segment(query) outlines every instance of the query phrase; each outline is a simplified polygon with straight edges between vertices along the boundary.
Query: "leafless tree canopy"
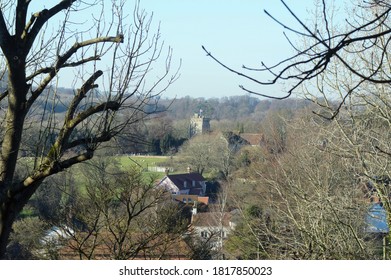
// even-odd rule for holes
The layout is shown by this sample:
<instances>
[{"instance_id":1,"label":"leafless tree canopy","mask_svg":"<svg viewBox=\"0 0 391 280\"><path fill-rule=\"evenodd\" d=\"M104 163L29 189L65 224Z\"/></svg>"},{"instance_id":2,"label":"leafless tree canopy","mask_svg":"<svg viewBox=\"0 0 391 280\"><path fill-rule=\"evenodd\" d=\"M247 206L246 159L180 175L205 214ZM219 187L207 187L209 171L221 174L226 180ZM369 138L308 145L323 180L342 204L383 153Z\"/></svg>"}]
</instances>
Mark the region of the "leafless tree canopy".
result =
<instances>
[{"instance_id":1,"label":"leafless tree canopy","mask_svg":"<svg viewBox=\"0 0 391 280\"><path fill-rule=\"evenodd\" d=\"M1 108L0 189L0 256L4 255L7 240L13 220L45 178L62 171L75 164L91 159L100 143L106 142L119 135L123 129L140 120L154 110L145 111L145 105L153 105L156 99L176 78L176 73L170 74L172 49L166 51L160 37L159 27L153 30L152 17L140 9L137 0L135 7L127 7L127 1L95 1L89 4L74 0L64 0L44 5L39 1L19 0L17 1L2 1L0 5L0 39L2 74L2 91L0 95ZM21 148L29 139L29 130L33 127L39 134L34 155L34 165L25 173L16 178L15 173L20 163L22 153ZM77 88L66 98L60 94L58 86L66 75L74 78L69 81L69 88ZM153 74L153 80L148 79L155 63L163 64L163 72ZM60 118L55 114L55 108L60 105L65 106L66 110L64 117ZM124 14L130 9L134 8L134 13L130 15Z\"/></svg>"},{"instance_id":2,"label":"leafless tree canopy","mask_svg":"<svg viewBox=\"0 0 391 280\"><path fill-rule=\"evenodd\" d=\"M291 16L296 25L287 24L276 14L264 13L285 30L284 35L295 53L291 57L283 58L273 65L262 64L258 67L243 66L241 70L234 69L219 59L203 46L206 54L225 69L254 83L256 90L241 86L245 92L269 98L286 99L293 95L301 96L315 103L313 110L316 115L301 134L308 136L319 129L320 152L316 151L321 158L317 164L310 164L316 157L300 158L308 154L311 145L303 145L304 150L294 149L300 162L293 166L308 165L309 174L305 172L306 168L302 166L295 172L286 174L286 178L278 173L288 169L292 159L287 162L282 161L283 157L277 156L277 165L270 167L278 176L270 182L284 203L289 201L289 187L300 175L305 174L307 180L315 170L329 159L333 159L330 173L326 170L319 171L319 181L315 184L299 180L300 184L294 183L295 188L301 185L299 195L307 186L310 195L317 194L317 187L324 185L322 181L338 179L340 185L337 189L342 192L338 194L340 198L348 194L346 202L355 197L351 204L364 206L360 211L367 212L368 202L363 201L362 193L351 194L357 190L359 184L373 184L377 196L388 215L388 224L390 224L390 195L389 186L391 153L389 143L390 136L391 112L390 86L391 78L389 50L391 38L390 20L391 4L387 1L358 0L348 1L319 0L314 2L312 21L301 19L294 10L281 0L281 5ZM352 236L348 239L356 241L350 244L346 242L344 252L351 250L353 256L364 256L361 237L355 234L364 226L357 224L350 224L349 216L345 223L343 215L334 215L342 205L340 201L327 201L329 193L320 195L322 210L329 209L327 219L337 218L333 223L345 229L338 232ZM293 221L299 231L310 233L321 231L322 225L310 230L295 220L298 216L308 218L308 208L299 214L308 199L294 193L295 202L291 201L284 207L277 208L277 211L287 211L278 216ZM283 97L272 96L263 93L264 85L281 84L289 88ZM313 254L313 237L303 252ZM330 246L329 253L336 242L328 244L319 240L320 248ZM336 248L335 254L330 258L340 258L341 248ZM267 73L271 79L262 80L257 75ZM313 198L309 201L312 207L317 199ZM391 237L389 233L386 240L388 245ZM315 223L316 218L310 217L311 223ZM295 254L301 250L294 246ZM265 178L265 174L260 174L261 180ZM289 238L289 233L282 237ZM257 227L249 227L251 231ZM322 255L327 259L331 256ZM294 142L300 142L298 137ZM389 258L389 253L383 257ZM292 211L288 208L293 206Z\"/></svg>"},{"instance_id":3,"label":"leafless tree canopy","mask_svg":"<svg viewBox=\"0 0 391 280\"><path fill-rule=\"evenodd\" d=\"M309 81L313 80L320 75L326 73L331 64L336 63L340 64L343 69L355 76L358 80L345 92L345 99L349 97L357 88L365 82L387 84L391 81L391 74L388 68L388 48L390 41L389 19L391 7L387 1L357 1L351 5L357 4L357 9L353 9L354 15L350 14L349 18L339 18L337 22L333 22L334 18L331 13L336 2L327 0L318 1L317 20L312 23L305 22L282 0L282 5L290 14L297 24L297 29L292 28L279 19L277 15L273 15L265 10L267 15L284 28L284 35L295 52L293 56L284 59L273 65L267 65L262 62L259 68L243 66L243 71L236 70L228 66L213 55L204 47L205 52L214 60L228 70L253 82L258 85L270 85L282 82L289 82L289 89L283 97L277 97L263 94L261 90L253 90L240 86L244 91L265 97L277 99L284 99L289 97ZM260 80L256 78L256 72L266 72L273 77L269 80ZM304 40L306 44L302 45Z\"/></svg>"}]
</instances>

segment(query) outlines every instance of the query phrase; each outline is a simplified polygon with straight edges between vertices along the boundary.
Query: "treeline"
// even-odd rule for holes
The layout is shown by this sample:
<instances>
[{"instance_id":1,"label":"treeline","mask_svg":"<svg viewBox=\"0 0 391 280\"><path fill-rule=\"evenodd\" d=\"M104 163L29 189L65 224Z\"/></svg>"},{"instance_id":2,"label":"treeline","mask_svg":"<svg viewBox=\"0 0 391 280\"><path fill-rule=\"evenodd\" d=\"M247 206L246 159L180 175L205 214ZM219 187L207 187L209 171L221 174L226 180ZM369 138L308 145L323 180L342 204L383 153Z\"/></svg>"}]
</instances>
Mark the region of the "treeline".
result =
<instances>
[{"instance_id":1,"label":"treeline","mask_svg":"<svg viewBox=\"0 0 391 280\"><path fill-rule=\"evenodd\" d=\"M150 100L144 109L150 112L154 111L165 112L165 116L173 120L177 120L190 119L193 115L201 110L205 116L217 121L225 120L234 121L260 121L264 119L268 111L275 111L282 110L295 111L308 106L311 102L307 100L291 98L286 100L281 100L261 99L252 95L241 95L239 96L233 96L217 98L207 98L201 97L195 98L188 96L177 98L163 98L159 97ZM48 107L52 108L57 114L61 115L65 110L73 95L75 90L67 88L61 88L53 89L49 88L44 96L38 106L43 110ZM97 98L105 93L95 92ZM50 94L55 98L46 98Z\"/></svg>"},{"instance_id":2,"label":"treeline","mask_svg":"<svg viewBox=\"0 0 391 280\"><path fill-rule=\"evenodd\" d=\"M210 118L211 130L216 132L219 131L231 131L237 133L267 133L270 122L275 122L279 116L284 116L284 118L291 118L304 107L308 107L311 103L302 99L276 100L270 100L260 99L253 96L244 95L242 96L236 96L217 98L194 98L187 96L182 98L172 99L159 99L157 105L156 109L160 112L142 123L138 123L131 127L127 136L122 138L120 142L121 151L118 153L147 153L159 155L165 154L166 155L176 153L185 141L189 139L189 131L190 119L201 110L204 116Z\"/></svg>"},{"instance_id":3,"label":"treeline","mask_svg":"<svg viewBox=\"0 0 391 280\"><path fill-rule=\"evenodd\" d=\"M205 116L218 121L222 120L239 121L260 121L266 117L268 110L297 110L308 105L311 102L301 99L274 100L266 99L261 99L257 97L249 95L242 95L240 96L235 96L216 98L193 98L189 96L173 99L161 99L159 103L162 109L167 109L167 114L170 118L180 120L178 119L189 118L195 113L201 110Z\"/></svg>"},{"instance_id":4,"label":"treeline","mask_svg":"<svg viewBox=\"0 0 391 280\"><path fill-rule=\"evenodd\" d=\"M104 153L109 155L116 154L132 153L164 155L176 153L183 144L189 137L189 131L190 119L201 110L204 116L210 118L211 130L216 131L232 131L238 133L259 133L265 130L263 127L265 122L269 122L273 115L282 115L289 118L301 109L309 106L310 102L302 99L274 100L264 99L249 95L215 98L193 98L189 96L171 99L167 98L157 98L150 100L143 110L149 112L157 112L140 122L130 124L124 129L123 134L115 139L114 143L108 143L109 148L104 149ZM53 89L49 88L43 96L55 96L51 98L43 98L34 111L39 112L52 111L56 113L56 120L62 122L69 102L74 93L72 89L61 88ZM37 148L43 145L50 147L51 143L50 139L55 139L55 131L43 131L37 126L38 122L30 124L28 129L31 136L23 145L24 155L34 154ZM118 114L125 119L131 117L124 114ZM42 137L49 139L45 143L41 142ZM104 93L96 92L96 99ZM48 133L53 135L50 138L46 137Z\"/></svg>"},{"instance_id":5,"label":"treeline","mask_svg":"<svg viewBox=\"0 0 391 280\"><path fill-rule=\"evenodd\" d=\"M154 106L159 113L141 123L136 124L131 127L127 136L122 138L120 142L121 151L118 153L146 153L160 155L168 155L176 153L185 141L189 139L189 132L190 120L194 115L202 110L202 114L210 119L211 130L216 132L219 131L231 131L237 133L268 133L270 122L275 122L278 117L291 118L302 109L312 105L310 101L292 98L287 100L269 100L247 95L236 96L217 98L193 98L188 96L174 99L160 99L154 104L148 106L152 110Z\"/></svg>"}]
</instances>

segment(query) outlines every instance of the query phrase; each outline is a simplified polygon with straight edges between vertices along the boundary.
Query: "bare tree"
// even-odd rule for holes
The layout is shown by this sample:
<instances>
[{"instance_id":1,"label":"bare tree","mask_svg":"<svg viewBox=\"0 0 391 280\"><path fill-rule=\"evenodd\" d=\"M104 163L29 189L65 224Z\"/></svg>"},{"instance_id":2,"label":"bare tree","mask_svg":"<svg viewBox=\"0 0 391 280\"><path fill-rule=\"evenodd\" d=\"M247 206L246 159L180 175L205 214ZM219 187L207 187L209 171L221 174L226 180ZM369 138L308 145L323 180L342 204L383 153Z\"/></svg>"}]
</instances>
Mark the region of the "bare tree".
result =
<instances>
[{"instance_id":1,"label":"bare tree","mask_svg":"<svg viewBox=\"0 0 391 280\"><path fill-rule=\"evenodd\" d=\"M339 24L338 32L334 32L332 24L336 22L332 20L334 14L330 14L331 6L335 5L335 1L322 0L317 3L320 13L316 14L317 20L311 23L307 23L300 19L296 14L285 2L281 0L282 5L290 14L297 24L297 29L287 25L276 17L265 11L267 15L298 39L294 40L284 33L289 43L295 51L294 55L282 60L274 65L269 66L262 63L260 67L253 67L243 66L244 72L236 70L228 66L214 56L203 46L205 53L226 69L251 81L258 85L270 85L285 81L292 82L290 87L285 96L279 97L263 94L259 91L241 87L245 92L275 99L286 99L308 81L315 79L318 75L327 72L329 65L335 62L359 79L352 85L350 89L345 92L344 100L353 94L355 89L365 82L373 83L386 84L390 82L389 75L383 73L388 64L387 50L389 42L388 37L391 32L387 25L391 9L390 4L385 1L357 1L357 3L351 3L350 10L355 14L350 13L344 28ZM268 73L273 77L269 80L260 80L250 74L259 71ZM358 57L362 59L361 63L351 64L351 58ZM371 68L362 67L362 62L371 62ZM310 40L309 44L303 46L302 39ZM374 53L374 60L370 60ZM339 105L342 106L344 99Z\"/></svg>"},{"instance_id":2,"label":"bare tree","mask_svg":"<svg viewBox=\"0 0 391 280\"><path fill-rule=\"evenodd\" d=\"M147 178L138 167L131 168L125 171L119 171L115 163L104 159L98 160L94 159L81 166L85 178L85 186L77 188L67 184L60 186L63 190L63 199L58 207L61 208L56 224L68 237L58 249L58 256L63 259L130 259L139 258L162 259L171 257L174 252L173 248L180 243L182 234L187 228L187 219L181 215L181 210L176 203L172 202L164 191L155 188L154 178Z\"/></svg>"},{"instance_id":3,"label":"bare tree","mask_svg":"<svg viewBox=\"0 0 391 280\"><path fill-rule=\"evenodd\" d=\"M258 189L251 194L252 200L246 204L242 201L251 198L235 197L242 214L242 220L227 245L231 252L237 256L256 258L289 259L355 259L382 258L374 249L374 244L365 231L365 218L368 202L357 178L354 171L361 164L353 158L345 158L324 147L324 132L315 121L320 119L307 114L307 120L302 117L289 125L289 130L286 149L283 153L275 154L265 161L249 167L256 176L252 176ZM241 184L232 188L245 187Z\"/></svg>"},{"instance_id":4,"label":"bare tree","mask_svg":"<svg viewBox=\"0 0 391 280\"><path fill-rule=\"evenodd\" d=\"M342 2L321 0L315 2L315 13L312 21L303 21L283 0L281 3L294 19L297 27L288 26L275 15L265 13L288 32L285 35L294 51L293 55L273 65L266 65L262 63L260 67L245 67L241 72L229 67L204 48L210 57L230 71L252 81L257 85L271 85L283 82L289 87L284 97L263 95L261 90L253 90L242 87L245 92L276 99L284 99L296 94L301 95L315 103L318 107L313 112L322 117L322 121L318 120L317 129L323 130L322 148L351 164L344 166L352 178L360 178L363 182L373 184L383 206L388 214L388 221L390 225L390 193L388 180L391 155L389 150L390 118L390 100L389 87L391 74L390 69L389 45L390 41L390 20L391 4L386 1L361 1L343 2L350 13L344 18L336 15L337 7ZM271 80L259 80L253 74L264 72L271 75Z\"/></svg>"},{"instance_id":5,"label":"bare tree","mask_svg":"<svg viewBox=\"0 0 391 280\"><path fill-rule=\"evenodd\" d=\"M227 136L222 133L203 134L195 136L184 143L180 150L179 157L179 161L183 162L182 165L186 164L202 175L205 172L213 172L223 179L227 179L234 166L233 162L234 156L238 149L239 149L240 143L235 142L236 138L234 140L230 141L233 136L239 137L230 132Z\"/></svg>"},{"instance_id":6,"label":"bare tree","mask_svg":"<svg viewBox=\"0 0 391 280\"><path fill-rule=\"evenodd\" d=\"M211 158L213 158L213 152L214 145L213 141L215 137L207 134L203 134L205 135L200 135L186 141L180 150L180 155L179 160L184 162L184 164L191 166L194 171L200 173L201 175L207 170L211 169Z\"/></svg>"},{"instance_id":7,"label":"bare tree","mask_svg":"<svg viewBox=\"0 0 391 280\"><path fill-rule=\"evenodd\" d=\"M2 65L6 65L2 77L8 83L5 89L0 95L2 109L0 161L0 257L4 257L7 242L13 222L23 207L45 179L78 163L91 159L100 143L108 141L119 135L125 127L143 118L146 114L153 113L153 109L145 110L145 104L154 105L154 99L174 81L176 74L170 77L171 49L162 63L163 70L160 76L151 81L147 79L152 67L162 55L163 48L159 28L153 35L151 22L152 18L139 9L138 1L132 16L133 22L126 22L129 17L122 12L127 10L126 1L114 1L107 7L108 1L96 1L92 4L87 4L82 1L70 0L59 1L50 8L45 8L29 14L29 9L33 1L25 0L2 1L0 5L0 42ZM22 143L27 135L26 130L33 122L40 125L39 142L48 144L36 150L34 167L20 178L15 178L15 172L21 160L19 151ZM36 109L38 104L48 104L48 100L59 103L57 86L60 79L67 70L72 70L76 88L66 106L66 111L63 121L59 121L54 113L54 107L44 106L45 110L37 113ZM92 16L90 21L80 23L80 16L90 8L100 7L101 11ZM99 92L97 81L101 76L104 87ZM121 117L121 113L127 111L127 118ZM107 14L108 7L112 11L107 19ZM56 18L59 22L58 28L55 27Z\"/></svg>"}]
</instances>

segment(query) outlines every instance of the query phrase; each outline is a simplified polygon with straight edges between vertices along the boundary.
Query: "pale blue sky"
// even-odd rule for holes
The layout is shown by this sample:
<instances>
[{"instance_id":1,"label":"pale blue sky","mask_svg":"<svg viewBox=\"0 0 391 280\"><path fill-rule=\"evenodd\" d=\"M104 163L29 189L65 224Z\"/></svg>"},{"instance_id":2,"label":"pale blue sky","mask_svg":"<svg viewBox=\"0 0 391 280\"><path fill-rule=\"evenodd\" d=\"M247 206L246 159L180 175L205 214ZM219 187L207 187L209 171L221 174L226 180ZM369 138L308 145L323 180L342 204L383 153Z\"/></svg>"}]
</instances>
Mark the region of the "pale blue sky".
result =
<instances>
[{"instance_id":1,"label":"pale blue sky","mask_svg":"<svg viewBox=\"0 0 391 280\"><path fill-rule=\"evenodd\" d=\"M232 67L240 69L243 64L256 67L262 61L269 63L277 62L289 55L290 49L288 43L283 36L283 28L276 23L265 14L263 10L267 10L282 21L289 23L292 19L283 5L279 0L141 0L141 7L148 12L153 12L155 23L160 21L162 37L166 43L174 49L174 62L182 58L181 76L179 80L169 88L165 96L170 97L176 96L181 97L188 95L192 97L218 97L245 94L237 85L242 84L247 84L246 80L226 71L206 56L200 45L203 45L214 55ZM312 0L301 1L287 0L285 2L300 16L305 19L309 17L307 10L312 8L313 4ZM262 88L263 93L279 94L282 88L278 86Z\"/></svg>"},{"instance_id":2,"label":"pale blue sky","mask_svg":"<svg viewBox=\"0 0 391 280\"><path fill-rule=\"evenodd\" d=\"M283 95L281 86L255 87L246 80L224 69L207 56L201 47L203 45L215 56L231 67L240 70L242 65L253 67L258 67L261 61L270 64L276 63L290 55L292 50L283 35L284 29L264 13L264 9L286 24L291 25L294 20L279 0L141 0L140 7L148 13L153 13L153 22L156 26L160 22L162 40L173 49L173 55L174 69L182 60L182 66L180 70L180 77L167 91L162 97L182 97L186 96L211 98L246 94L239 88L240 83L252 89L259 90L264 94ZM312 18L307 9L313 9L314 0L284 0L300 18L306 20ZM92 14L99 11L98 6L96 10L85 10L85 17L78 12L74 20L83 27ZM67 87L74 77L64 71L60 85ZM127 0L127 13L131 16L135 0ZM33 7L34 11L42 8L47 5L37 1ZM105 4L110 5L111 1L105 0ZM265 76L255 76L265 80ZM52 21L56 24L56 20Z\"/></svg>"}]
</instances>

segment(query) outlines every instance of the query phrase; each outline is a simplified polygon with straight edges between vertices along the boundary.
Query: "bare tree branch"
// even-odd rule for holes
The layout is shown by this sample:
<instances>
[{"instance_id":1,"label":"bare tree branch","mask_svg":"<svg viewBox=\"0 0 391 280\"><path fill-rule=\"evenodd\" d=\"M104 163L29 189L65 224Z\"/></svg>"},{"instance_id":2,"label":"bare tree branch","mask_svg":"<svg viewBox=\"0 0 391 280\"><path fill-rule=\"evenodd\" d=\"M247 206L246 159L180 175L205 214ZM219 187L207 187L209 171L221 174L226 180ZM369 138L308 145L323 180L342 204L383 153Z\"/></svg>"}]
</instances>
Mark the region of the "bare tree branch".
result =
<instances>
[{"instance_id":1,"label":"bare tree branch","mask_svg":"<svg viewBox=\"0 0 391 280\"><path fill-rule=\"evenodd\" d=\"M0 9L0 46L2 50L2 51L6 53L8 51L7 47L9 46L10 35L6 25L2 9Z\"/></svg>"},{"instance_id":2,"label":"bare tree branch","mask_svg":"<svg viewBox=\"0 0 391 280\"><path fill-rule=\"evenodd\" d=\"M52 17L61 11L70 8L71 6L76 0L61 0L58 4L54 6L50 9L49 10L45 9L40 12L33 14L34 19L32 18L29 23L27 27L31 30L30 31L26 30L28 33L26 37L26 50L30 50L38 34L41 30L45 23Z\"/></svg>"}]
</instances>

